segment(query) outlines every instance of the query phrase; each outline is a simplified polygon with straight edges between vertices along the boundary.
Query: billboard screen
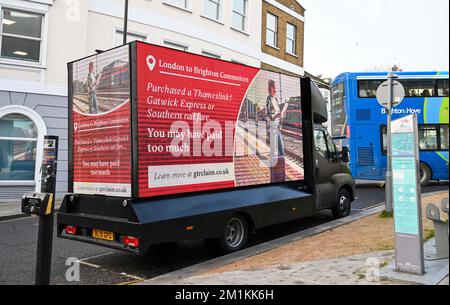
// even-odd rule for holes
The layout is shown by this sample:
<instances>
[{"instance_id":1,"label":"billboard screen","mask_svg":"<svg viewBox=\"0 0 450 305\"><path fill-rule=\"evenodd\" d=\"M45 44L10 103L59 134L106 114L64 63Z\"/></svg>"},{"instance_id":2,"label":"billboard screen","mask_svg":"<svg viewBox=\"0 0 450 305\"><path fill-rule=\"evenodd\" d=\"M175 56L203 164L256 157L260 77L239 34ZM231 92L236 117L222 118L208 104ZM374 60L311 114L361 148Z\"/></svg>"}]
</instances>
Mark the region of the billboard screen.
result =
<instances>
[{"instance_id":1,"label":"billboard screen","mask_svg":"<svg viewBox=\"0 0 450 305\"><path fill-rule=\"evenodd\" d=\"M130 83L129 46L125 46L71 63L72 85L70 97L72 105L73 175L73 193L88 194L94 194L123 197L131 197L131 126Z\"/></svg>"},{"instance_id":2,"label":"billboard screen","mask_svg":"<svg viewBox=\"0 0 450 305\"><path fill-rule=\"evenodd\" d=\"M303 161L300 79L228 62L143 43L137 43L137 59L138 169L138 197L145 197L284 182L304 180Z\"/></svg>"}]
</instances>

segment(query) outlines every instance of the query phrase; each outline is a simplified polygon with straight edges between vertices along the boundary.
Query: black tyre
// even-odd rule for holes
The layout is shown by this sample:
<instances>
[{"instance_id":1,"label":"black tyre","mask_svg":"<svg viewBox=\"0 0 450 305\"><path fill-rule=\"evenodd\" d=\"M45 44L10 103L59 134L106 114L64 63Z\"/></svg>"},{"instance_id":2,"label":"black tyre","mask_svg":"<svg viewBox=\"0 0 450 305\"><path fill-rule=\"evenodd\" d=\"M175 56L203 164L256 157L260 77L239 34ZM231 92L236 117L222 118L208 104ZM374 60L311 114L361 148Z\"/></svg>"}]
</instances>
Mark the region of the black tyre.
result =
<instances>
[{"instance_id":1,"label":"black tyre","mask_svg":"<svg viewBox=\"0 0 450 305\"><path fill-rule=\"evenodd\" d=\"M239 215L233 215L226 223L223 232L222 236L217 240L220 247L225 253L230 253L241 250L247 245L249 234L249 229L248 224L246 220L243 216Z\"/></svg>"},{"instance_id":2,"label":"black tyre","mask_svg":"<svg viewBox=\"0 0 450 305\"><path fill-rule=\"evenodd\" d=\"M426 164L422 163L420 163L420 182L421 186L426 186L429 184L432 175L431 170Z\"/></svg>"},{"instance_id":3,"label":"black tyre","mask_svg":"<svg viewBox=\"0 0 450 305\"><path fill-rule=\"evenodd\" d=\"M337 219L343 218L349 216L351 211L351 197L348 191L344 189L341 189L339 193L337 198L337 202L335 206L332 208L332 212L333 216Z\"/></svg>"}]
</instances>

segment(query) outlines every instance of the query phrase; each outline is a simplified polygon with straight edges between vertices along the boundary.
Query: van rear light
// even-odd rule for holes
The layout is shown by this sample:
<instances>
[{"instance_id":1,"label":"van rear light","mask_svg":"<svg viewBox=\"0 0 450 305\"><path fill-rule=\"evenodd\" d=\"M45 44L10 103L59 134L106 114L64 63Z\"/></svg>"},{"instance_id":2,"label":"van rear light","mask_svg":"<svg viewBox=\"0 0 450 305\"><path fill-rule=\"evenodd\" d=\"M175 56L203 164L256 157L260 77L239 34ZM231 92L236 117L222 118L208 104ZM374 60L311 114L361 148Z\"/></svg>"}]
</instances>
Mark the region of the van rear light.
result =
<instances>
[{"instance_id":1,"label":"van rear light","mask_svg":"<svg viewBox=\"0 0 450 305\"><path fill-rule=\"evenodd\" d=\"M347 139L350 139L351 134L350 130L350 126L347 126L347 132L346 130L347 135Z\"/></svg>"},{"instance_id":2,"label":"van rear light","mask_svg":"<svg viewBox=\"0 0 450 305\"><path fill-rule=\"evenodd\" d=\"M126 246L134 248L138 248L139 246L139 239L138 237L128 236L124 236L123 239L123 244Z\"/></svg>"},{"instance_id":3,"label":"van rear light","mask_svg":"<svg viewBox=\"0 0 450 305\"><path fill-rule=\"evenodd\" d=\"M76 235L77 233L77 227L75 226L66 225L65 228L65 233L68 235Z\"/></svg>"}]
</instances>

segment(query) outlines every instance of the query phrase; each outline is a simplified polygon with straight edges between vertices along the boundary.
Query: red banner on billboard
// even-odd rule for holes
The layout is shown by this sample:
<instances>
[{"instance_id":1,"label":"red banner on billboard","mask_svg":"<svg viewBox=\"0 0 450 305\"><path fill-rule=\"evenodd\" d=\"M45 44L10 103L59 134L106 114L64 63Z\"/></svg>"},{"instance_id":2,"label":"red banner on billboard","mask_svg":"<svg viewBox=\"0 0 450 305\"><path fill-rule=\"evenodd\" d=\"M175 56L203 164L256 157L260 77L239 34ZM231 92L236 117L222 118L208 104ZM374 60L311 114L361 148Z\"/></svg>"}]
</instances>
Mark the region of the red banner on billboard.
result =
<instances>
[{"instance_id":1,"label":"red banner on billboard","mask_svg":"<svg viewBox=\"0 0 450 305\"><path fill-rule=\"evenodd\" d=\"M73 148L73 185L74 193L103 195L125 197L131 197L131 120L129 52L129 46L119 48L72 63L72 92Z\"/></svg>"}]
</instances>

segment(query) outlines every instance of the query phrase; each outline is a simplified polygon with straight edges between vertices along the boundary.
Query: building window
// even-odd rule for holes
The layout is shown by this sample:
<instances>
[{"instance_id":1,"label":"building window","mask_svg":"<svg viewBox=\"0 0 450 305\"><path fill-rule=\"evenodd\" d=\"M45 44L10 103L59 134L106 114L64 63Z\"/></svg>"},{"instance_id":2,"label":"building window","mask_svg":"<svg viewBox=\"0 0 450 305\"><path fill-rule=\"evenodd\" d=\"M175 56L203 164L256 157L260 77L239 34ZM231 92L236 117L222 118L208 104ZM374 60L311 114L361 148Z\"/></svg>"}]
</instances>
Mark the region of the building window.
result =
<instances>
[{"instance_id":1,"label":"building window","mask_svg":"<svg viewBox=\"0 0 450 305\"><path fill-rule=\"evenodd\" d=\"M221 19L221 12L220 14L221 8L221 0L203 0L203 15L206 17L217 21Z\"/></svg>"},{"instance_id":2,"label":"building window","mask_svg":"<svg viewBox=\"0 0 450 305\"><path fill-rule=\"evenodd\" d=\"M191 9L190 4L190 0L164 0L163 3L167 4L180 8L184 9L189 10Z\"/></svg>"},{"instance_id":3,"label":"building window","mask_svg":"<svg viewBox=\"0 0 450 305\"><path fill-rule=\"evenodd\" d=\"M39 63L41 60L41 47L43 32L43 27L44 15L5 8L1 12L1 23L0 27L1 31L1 58L25 61Z\"/></svg>"},{"instance_id":4,"label":"building window","mask_svg":"<svg viewBox=\"0 0 450 305\"><path fill-rule=\"evenodd\" d=\"M173 42L168 41L164 41L164 46L174 49L186 52L189 50L189 46L188 46L181 44Z\"/></svg>"},{"instance_id":5,"label":"building window","mask_svg":"<svg viewBox=\"0 0 450 305\"><path fill-rule=\"evenodd\" d=\"M297 54L296 49L296 40L297 30L296 26L293 25L289 23L287 23L286 42L286 49L287 53L294 55L296 55Z\"/></svg>"},{"instance_id":6,"label":"building window","mask_svg":"<svg viewBox=\"0 0 450 305\"><path fill-rule=\"evenodd\" d=\"M270 13L267 14L266 35L266 44L271 45L269 46L277 47L277 43L278 43L277 39L278 33L278 17Z\"/></svg>"},{"instance_id":7,"label":"building window","mask_svg":"<svg viewBox=\"0 0 450 305\"><path fill-rule=\"evenodd\" d=\"M232 24L233 28L243 31L246 31L246 27L247 7L247 0L233 0L233 15Z\"/></svg>"},{"instance_id":8,"label":"building window","mask_svg":"<svg viewBox=\"0 0 450 305\"><path fill-rule=\"evenodd\" d=\"M212 58L219 59L221 59L221 55L216 54L208 51L203 50L202 53L202 55Z\"/></svg>"},{"instance_id":9,"label":"building window","mask_svg":"<svg viewBox=\"0 0 450 305\"><path fill-rule=\"evenodd\" d=\"M36 126L31 119L21 114L10 114L0 118L0 181L35 181L36 156L38 137L38 132Z\"/></svg>"},{"instance_id":10,"label":"building window","mask_svg":"<svg viewBox=\"0 0 450 305\"><path fill-rule=\"evenodd\" d=\"M129 43L135 41L147 41L147 37L143 35L136 34L128 32L127 37L127 43ZM116 30L115 35L115 46L119 46L123 44L123 35L124 35L122 30Z\"/></svg>"}]
</instances>

